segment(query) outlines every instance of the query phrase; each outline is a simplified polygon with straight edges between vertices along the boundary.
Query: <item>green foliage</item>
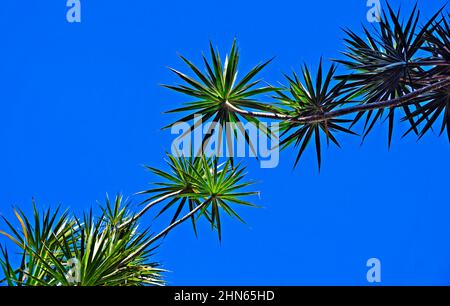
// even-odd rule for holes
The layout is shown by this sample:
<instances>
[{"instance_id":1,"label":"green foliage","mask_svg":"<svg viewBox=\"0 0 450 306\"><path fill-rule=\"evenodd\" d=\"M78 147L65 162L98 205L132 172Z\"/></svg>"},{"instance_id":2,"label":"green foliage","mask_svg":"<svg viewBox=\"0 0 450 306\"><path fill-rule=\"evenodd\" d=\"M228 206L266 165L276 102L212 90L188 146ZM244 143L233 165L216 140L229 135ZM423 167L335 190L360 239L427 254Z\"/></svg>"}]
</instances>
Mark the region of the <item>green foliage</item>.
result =
<instances>
[{"instance_id":1,"label":"green foliage","mask_svg":"<svg viewBox=\"0 0 450 306\"><path fill-rule=\"evenodd\" d=\"M387 11L382 14L381 21L373 31L363 27L362 36L347 28L345 59L334 60L349 70L336 77L337 66L333 64L325 73L321 60L315 76L304 65L301 77L294 73L286 77L288 85L279 89L269 85L261 86L261 79L255 78L271 61L262 62L238 80L239 53L235 40L224 60L210 43L210 60L203 56L205 73L184 57L180 57L191 70L193 77L171 68L184 84L163 86L195 99L168 113L189 113L178 121L191 122L190 133L199 128L201 123L214 122L224 127L228 124L236 124L251 150L255 151L253 142L243 126L247 122L259 127L259 118L281 121L281 148L294 146L298 151L294 167L310 143L314 143L319 169L322 161L322 139L339 146L336 133L356 134L350 129L365 116L363 139L369 134L376 122L385 118L389 121L388 143L391 144L396 115L400 112L403 120L410 124L405 134L413 132L421 139L442 118L440 134L446 130L450 142L450 26L442 9L420 26L420 11L415 7L406 20L386 2ZM147 167L159 180L152 188L138 193L145 197L142 210L136 214L131 214L129 205L118 195L112 203L107 197L100 216L94 217L92 211L80 219L58 209L40 212L33 202L33 218L28 218L22 210L14 210L20 229L3 217L9 232L0 232L11 240L19 250L18 263L10 256L7 246L0 246L0 265L4 275L0 282L13 286L68 285L100 286L157 285L164 284L158 263L152 261L155 241L186 220L190 220L197 235L197 222L200 218L206 220L222 239L222 217L224 213L243 222L242 218L234 209L239 206L256 206L244 199L258 193L247 189L254 183L245 180L245 168L240 164L234 165L232 158L220 163L218 158L192 154L199 157L167 156L168 171ZM163 202L155 218L171 210L173 214L169 226L156 235L150 234L148 228L138 229L138 221L149 209ZM270 93L274 96L276 103L262 102L261 95ZM214 123L203 139L203 146L209 141L216 127ZM225 135L228 142L238 135L225 129ZM76 260L77 274L74 282L72 260Z\"/></svg>"},{"instance_id":2,"label":"green foliage","mask_svg":"<svg viewBox=\"0 0 450 306\"><path fill-rule=\"evenodd\" d=\"M313 77L308 69L305 65L302 69L303 83L294 71L292 77L286 76L289 84L288 95L279 90L277 98L283 107L283 113L290 115L291 117L298 118L306 116L319 115L332 111L337 107L343 104L349 103L344 91L345 81L343 81L331 86L331 82L336 70L336 66L332 65L326 74L323 76L322 60L319 65L315 83ZM296 147L300 147L294 166L297 164L308 144L312 139L315 143L319 170L321 166L321 133L327 138L327 144L330 140L339 147L339 143L333 134L337 131L339 131L351 134L356 134L341 125L352 121L351 120L335 118L324 121L319 121L307 123L300 123L293 121L285 121L280 124L280 128L282 132L281 137L284 137L280 144L284 149L292 144Z\"/></svg>"},{"instance_id":3,"label":"green foliage","mask_svg":"<svg viewBox=\"0 0 450 306\"><path fill-rule=\"evenodd\" d=\"M239 214L230 206L233 204L249 206L256 206L240 198L257 194L257 192L242 190L254 184L252 182L244 181L245 173L245 167L239 165L232 165L231 160L227 160L224 164L218 164L218 158L194 157L187 157L183 156L178 158L168 155L167 163L171 171L163 171L149 166L148 169L164 181L155 183L156 187L139 193L145 195L150 195L144 202L144 204L169 195L174 194L170 197L170 201L158 212L157 217L170 208L176 206L171 224L176 220L187 204L189 211L193 211L195 208L203 203L207 203L198 213L191 216L192 225L196 234L196 221L202 216L218 231L219 239L221 239L221 213L222 211L231 216L243 221Z\"/></svg>"},{"instance_id":4,"label":"green foliage","mask_svg":"<svg viewBox=\"0 0 450 306\"><path fill-rule=\"evenodd\" d=\"M256 96L277 90L271 86L258 87L262 80L255 78L262 69L272 61L270 60L257 65L238 81L239 51L234 40L229 54L225 58L224 63L218 51L214 49L210 43L210 62L203 55L203 62L207 73L204 73L191 62L182 56L180 56L192 71L196 77L191 77L174 69L170 68L173 72L187 84L174 86L168 85L162 85L168 88L195 98L195 101L186 103L186 106L169 111L168 113L190 112L190 114L176 121L183 122L193 121L197 116L197 122L193 123L191 127L191 132L200 126L201 121L205 124L209 119L225 128L227 122L234 123L250 122L257 126L259 122L258 119L251 116L237 114L229 109L226 105L226 101L236 107L252 110L274 110L275 108L267 104L259 102ZM239 124L240 131L253 151L254 147L248 134ZM203 146L207 143L212 135L213 124L210 129L206 134L203 140ZM225 135L230 139L238 136L229 133Z\"/></svg>"},{"instance_id":5,"label":"green foliage","mask_svg":"<svg viewBox=\"0 0 450 306\"><path fill-rule=\"evenodd\" d=\"M119 286L142 285L164 285L162 277L163 270L158 268L159 264L151 260L155 247L156 237L162 236L165 231L155 236L151 235L148 228L138 230L138 218L131 211L129 203L124 203L122 196L118 195L112 203L107 196L105 205L100 207L101 215L96 218L91 211L80 219L66 212L60 213L59 209L40 212L33 201L33 218L29 219L22 210L14 210L20 229L3 216L4 221L10 233L0 231L14 243L19 250L20 264L16 267L6 246L0 246L0 266L5 277L0 282L13 286ZM143 204L157 199L156 203L167 201L156 217L173 206L177 207L169 227L178 225L178 218L186 204L194 227L198 218L204 217L218 233L220 240L222 236L221 216L222 212L243 221L234 209L235 205L255 206L241 198L257 193L243 190L253 184L244 180L246 168L239 165L232 165L231 160L219 165L217 158L208 158L204 156L196 158L176 157L168 155L167 163L170 169L166 172L152 167L147 168L165 181L156 183L156 187L140 193L150 196Z\"/></svg>"},{"instance_id":6,"label":"green foliage","mask_svg":"<svg viewBox=\"0 0 450 306\"><path fill-rule=\"evenodd\" d=\"M259 81L251 82L248 87L242 84L250 81L268 62L254 68L238 85L234 85L239 54L234 41L232 45L230 59L222 67L219 54L211 48L211 53L213 70L204 57L207 74L203 74L191 63L183 58L198 77L199 81L175 71L189 86L165 86L198 99L184 107L169 112L192 111L180 121L190 121L197 114L221 123L247 121L256 122L257 118L281 121L281 148L294 146L298 151L295 166L308 145L314 141L319 169L321 165L321 141L323 137L339 146L336 136L337 132L355 134L350 129L364 117L363 139L371 132L375 124L381 120L388 120L388 145L391 145L396 118L400 113L402 121L407 121L409 125L406 134L413 132L420 138L433 128L438 119L442 117L441 134L446 130L450 141L450 61L450 38L447 14L442 14L443 8L439 10L425 22L421 23L421 14L416 5L406 18L400 12L393 9L386 0L386 8L379 23L371 29L363 26L361 34L345 28L347 50L343 53L346 58L333 60L345 68L340 75L335 76L336 67L332 66L327 75L323 76L321 62L314 84L312 75L305 66L302 70L303 81L294 73L292 77L287 77L288 84L287 88L274 88L270 86L251 90ZM270 92L275 90L278 103L263 102L253 97L257 94ZM191 130L197 128L196 124L191 124ZM252 150L251 141L247 136L247 140ZM308 118L299 122L298 118ZM231 108L227 105L227 101L231 103ZM260 126L260 132L265 132Z\"/></svg>"},{"instance_id":7,"label":"green foliage","mask_svg":"<svg viewBox=\"0 0 450 306\"><path fill-rule=\"evenodd\" d=\"M139 249L151 238L147 229L139 232L135 223L131 223L125 227L118 229L117 225L129 219L128 204L122 204L122 197L118 195L112 204L107 197L102 216L95 218L91 212L83 217L83 221L71 216L66 212L59 214L59 208L53 212L49 209L41 214L33 202L34 218L30 219L20 210L15 212L21 227L20 231L4 217L11 233L0 232L12 240L18 247L21 260L19 267L14 266L6 247L1 247L2 256L0 260L0 264L5 276L3 282L11 286L118 286L141 285L159 285L163 284L161 273L164 271L158 268L158 264L150 261L154 248ZM77 262L75 266L71 264Z\"/></svg>"}]
</instances>

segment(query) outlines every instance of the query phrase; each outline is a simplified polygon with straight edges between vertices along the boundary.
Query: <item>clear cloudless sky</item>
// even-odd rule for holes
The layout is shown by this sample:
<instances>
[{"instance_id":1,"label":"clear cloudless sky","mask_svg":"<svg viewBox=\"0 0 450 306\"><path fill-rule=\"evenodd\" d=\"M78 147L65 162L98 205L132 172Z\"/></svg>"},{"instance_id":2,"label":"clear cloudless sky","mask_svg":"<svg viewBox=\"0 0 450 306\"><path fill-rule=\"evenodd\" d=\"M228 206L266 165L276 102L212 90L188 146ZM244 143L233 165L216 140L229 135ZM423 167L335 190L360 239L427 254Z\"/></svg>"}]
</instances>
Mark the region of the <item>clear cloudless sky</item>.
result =
<instances>
[{"instance_id":1,"label":"clear cloudless sky","mask_svg":"<svg viewBox=\"0 0 450 306\"><path fill-rule=\"evenodd\" d=\"M198 63L210 40L225 53L236 36L241 50L241 74L263 60L276 56L275 60L261 75L271 83L282 79L282 73L299 69L303 62L315 68L321 56L327 59L339 57L344 48L342 27L348 27L360 33L361 24L366 24L366 0L322 1L185 1L126 1L82 0L81 24L69 24L66 20L66 0L38 1L2 0L0 4L0 213L11 218L14 204L29 212L33 196L41 208L61 204L78 213L104 200L105 195L121 192L129 196L146 188L156 178L142 168L143 164L164 168L164 152L169 150L173 135L159 128L178 118L162 112L179 106L187 98L162 88L158 84L179 82L168 70L167 65L187 72L176 54L180 53ZM255 203L265 208L240 210L248 224L242 224L234 220L224 220L222 244L206 225L202 226L199 237L195 238L189 224L182 225L166 238L155 256L169 272L166 277L170 285L366 285L367 259L377 257L382 262L382 285L450 285L450 203L449 199L450 147L447 138L431 134L418 141L412 136L401 139L405 126L397 125L392 149L387 148L387 125L379 123L361 147L359 137L339 135L343 149L324 148L322 172L318 173L313 149L308 150L297 169L292 169L296 151L282 151L280 165L274 169L260 169L257 161L248 158L248 177L257 180L261 196ZM431 16L446 0L422 1L418 3L424 17ZM146 215L142 222L160 230L165 224ZM415 1L388 1L409 11Z\"/></svg>"}]
</instances>

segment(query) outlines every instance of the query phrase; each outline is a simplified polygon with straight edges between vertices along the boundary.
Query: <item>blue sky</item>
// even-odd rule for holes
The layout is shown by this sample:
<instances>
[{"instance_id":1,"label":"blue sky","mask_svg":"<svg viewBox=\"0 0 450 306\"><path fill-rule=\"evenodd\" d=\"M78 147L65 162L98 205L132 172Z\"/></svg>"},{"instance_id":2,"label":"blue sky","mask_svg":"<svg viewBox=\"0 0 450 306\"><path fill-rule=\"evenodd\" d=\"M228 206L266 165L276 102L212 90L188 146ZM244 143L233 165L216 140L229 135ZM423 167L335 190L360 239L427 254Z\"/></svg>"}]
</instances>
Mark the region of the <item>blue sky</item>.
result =
<instances>
[{"instance_id":1,"label":"blue sky","mask_svg":"<svg viewBox=\"0 0 450 306\"><path fill-rule=\"evenodd\" d=\"M178 117L161 113L178 106L187 99L157 85L179 81L166 69L168 65L186 71L177 52L199 63L201 52L207 52L209 39L225 53L236 36L241 50L241 72L262 61L276 55L275 61L262 73L267 81L275 82L293 68L298 70L303 62L315 67L322 55L325 59L340 57L339 51L344 51L342 26L360 31L360 23L366 23L366 0L328 1L142 1L82 0L82 21L79 25L66 22L66 1L29 1L3 0L0 5L0 99L1 107L0 134L0 213L11 217L11 206L16 205L28 210L33 196L41 207L60 204L79 213L104 199L105 193L131 195L146 188L155 178L143 169L142 164L164 167L164 152L169 150L173 135L159 129ZM197 240L188 223L174 231L165 239L156 256L170 272L166 277L170 285L366 285L366 261L374 256L382 262L382 285L427 284L450 285L450 203L448 198L449 146L447 139L430 134L419 142L413 137L399 139L406 126L398 125L391 150L387 149L387 125L379 124L361 147L359 138L341 135L342 150L332 147L324 150L322 172L318 173L313 150L308 150L298 168L291 170L296 151L282 151L280 165L274 169L260 169L257 161L249 158L249 178L257 179L262 196L255 203L265 208L240 210L248 224L244 225L232 220L224 220L222 245L205 225ZM419 1L423 16L431 16L445 1ZM158 230L164 225L148 216L142 221ZM404 9L412 8L413 1L401 1ZM388 1L396 6L400 1Z\"/></svg>"}]
</instances>

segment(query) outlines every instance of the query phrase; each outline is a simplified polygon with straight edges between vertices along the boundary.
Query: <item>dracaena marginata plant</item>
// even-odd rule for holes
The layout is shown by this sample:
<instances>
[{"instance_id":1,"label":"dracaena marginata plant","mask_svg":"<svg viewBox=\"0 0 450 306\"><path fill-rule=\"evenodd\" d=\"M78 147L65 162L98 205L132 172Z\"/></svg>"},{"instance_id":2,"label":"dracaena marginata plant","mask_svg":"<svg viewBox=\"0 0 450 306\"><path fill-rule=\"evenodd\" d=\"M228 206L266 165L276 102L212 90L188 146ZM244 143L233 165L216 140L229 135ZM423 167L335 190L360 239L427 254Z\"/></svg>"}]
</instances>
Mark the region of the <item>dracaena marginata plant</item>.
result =
<instances>
[{"instance_id":1,"label":"dracaena marginata plant","mask_svg":"<svg viewBox=\"0 0 450 306\"><path fill-rule=\"evenodd\" d=\"M151 239L147 229L138 232L137 224L133 222L119 229L116 225L129 218L128 204L122 204L122 196L117 196L113 204L107 198L105 207L102 207L102 214L96 219L91 212L80 219L70 216L68 212L59 213L59 207L53 212L49 209L43 212L38 210L33 202L33 218L28 218L25 213L20 210L14 211L20 226L19 230L5 218L4 220L9 227L10 233L1 232L15 243L19 251L19 262L17 267L6 247L1 247L2 258L0 264L4 274L3 282L11 286L67 286L72 285L93 286L156 285L163 284L161 273L164 271L158 268L158 264L149 260L152 254L153 248L146 248L140 252L135 252Z\"/></svg>"},{"instance_id":2,"label":"dracaena marginata plant","mask_svg":"<svg viewBox=\"0 0 450 306\"><path fill-rule=\"evenodd\" d=\"M60 213L58 207L53 213L50 209L41 213L33 202L33 218L29 220L22 210L14 210L19 227L2 217L9 230L0 232L11 240L19 250L19 261L16 265L5 246L1 246L0 266L4 275L0 282L13 286L67 286L71 285L92 286L163 285L162 272L158 263L151 260L154 251L158 246L157 242L184 221L191 220L195 232L198 219L203 218L210 223L213 230L217 230L220 240L222 236L221 216L225 213L243 222L233 206L239 205L256 206L242 199L257 193L244 190L253 183L244 180L246 167L234 165L229 160L219 165L218 159L204 157L192 158L167 156L168 171L147 167L156 175L162 179L153 188L139 193L148 197L142 204L142 208L138 213L132 214L129 201L123 204L122 196L118 195L113 203L107 198L99 216L95 217L91 211L80 219L66 212ZM155 205L164 203L156 217L173 207L175 207L174 215L169 225L157 234L151 233L149 228L139 229L138 224L140 218Z\"/></svg>"},{"instance_id":3,"label":"dracaena marginata plant","mask_svg":"<svg viewBox=\"0 0 450 306\"><path fill-rule=\"evenodd\" d=\"M209 120L221 123L228 120L233 123L247 121L257 124L261 118L280 122L281 138L280 146L284 148L295 146L298 150L295 166L309 144L314 141L319 168L321 164L321 139L339 145L336 136L338 132L355 135L352 130L357 122L364 118L363 139L369 134L376 122L388 119L388 143L390 147L397 116L410 125L405 134L413 132L420 138L430 131L437 121L441 120L440 133L446 131L450 141L450 64L449 60L450 38L448 20L449 14L442 8L423 23L417 5L406 19L386 2L387 10L381 14L381 21L371 29L363 27L361 36L349 29L345 29L347 50L343 53L344 59L336 59L326 73L321 60L316 74L312 74L306 66L302 67L301 74L285 75L286 85L277 87L264 84L256 77L270 61L258 65L240 79L237 74L239 54L235 41L224 61L210 45L210 61L203 56L205 74L190 61L181 57L192 71L192 76L170 69L186 84L165 87L195 98L183 107L169 111L168 113L191 112L177 121L189 121L199 115L204 123ZM224 129L225 137L229 138L236 134ZM212 134L207 132L202 141L208 142ZM340 65L342 73L336 74L336 65ZM191 130L198 128L197 123L191 123ZM269 92L272 99L263 100ZM250 146L252 140L245 136Z\"/></svg>"},{"instance_id":4,"label":"dracaena marginata plant","mask_svg":"<svg viewBox=\"0 0 450 306\"><path fill-rule=\"evenodd\" d=\"M361 36L350 29L345 29L347 50L327 68L321 59L316 73L312 73L305 64L299 73L294 72L285 76L285 85L275 87L262 82L259 74L271 61L262 62L240 77L238 76L239 52L235 41L224 59L210 43L210 58L202 57L204 69L200 69L182 55L193 76L171 69L184 83L164 86L195 99L168 113L186 113L179 121L191 123L189 133L201 127L199 122L232 123L251 123L258 127L261 118L280 122L280 148L295 147L298 151L295 167L310 143L314 143L319 167L321 166L323 141L340 146L337 137L339 133L355 135L354 128L356 123L363 121L362 138L366 137L378 121L388 119L388 142L390 146L397 117L408 125L405 135L412 133L421 138L439 124L440 134L446 132L450 141L450 29L448 21L449 14L442 9L425 21L421 20L417 7L405 18L386 3L387 10L381 15L381 21L371 29L363 27ZM147 167L159 180L149 189L137 194L145 199L135 214L128 203L124 204L120 195L111 203L108 198L97 218L91 212L80 218L56 211L40 212L34 205L34 216L31 220L20 210L15 211L19 227L4 218L9 231L0 233L7 236L19 249L19 257L13 259L5 246L1 247L0 263L4 276L0 281L9 285L163 285L162 270L152 258L159 241L180 224L190 220L196 235L198 219L209 223L222 240L221 218L224 214L243 221L236 210L238 206L256 206L245 199L257 193L249 190L252 182L245 180L245 167L231 160L198 154L190 157L167 155L167 170ZM170 211L172 215L169 225L155 235L149 228L138 228L142 216L160 206L155 218ZM242 133L250 149L254 151L254 140L240 124L239 131L220 130L228 141ZM212 129L203 138L202 147L211 140ZM264 96L272 97L264 102ZM261 132L271 135L266 129Z\"/></svg>"}]
</instances>

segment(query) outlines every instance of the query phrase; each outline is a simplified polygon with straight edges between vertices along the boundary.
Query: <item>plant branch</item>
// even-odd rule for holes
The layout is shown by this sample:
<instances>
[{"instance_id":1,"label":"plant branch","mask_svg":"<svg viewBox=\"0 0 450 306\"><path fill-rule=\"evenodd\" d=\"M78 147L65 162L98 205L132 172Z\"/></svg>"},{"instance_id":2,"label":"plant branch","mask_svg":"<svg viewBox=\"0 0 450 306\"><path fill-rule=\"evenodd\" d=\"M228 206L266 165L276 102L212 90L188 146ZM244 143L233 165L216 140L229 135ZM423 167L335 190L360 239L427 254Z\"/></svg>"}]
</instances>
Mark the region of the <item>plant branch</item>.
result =
<instances>
[{"instance_id":1,"label":"plant branch","mask_svg":"<svg viewBox=\"0 0 450 306\"><path fill-rule=\"evenodd\" d=\"M324 113L297 117L279 113L261 112L257 112L240 109L227 101L224 103L227 108L232 111L245 116L274 119L278 120L294 122L302 124L320 122L330 119L354 113L384 108L388 108L397 107L407 103L412 100L434 90L437 90L450 85L450 78L447 78L433 84L426 86L415 91L397 98L388 100L380 101L372 103L361 104Z\"/></svg>"},{"instance_id":2,"label":"plant branch","mask_svg":"<svg viewBox=\"0 0 450 306\"><path fill-rule=\"evenodd\" d=\"M173 228L182 223L188 219L192 216L198 211L211 202L211 199L209 199L204 202L196 207L187 214L181 218L176 221L175 221L162 231L151 239L150 239L148 243L149 245L169 233Z\"/></svg>"},{"instance_id":3,"label":"plant branch","mask_svg":"<svg viewBox=\"0 0 450 306\"><path fill-rule=\"evenodd\" d=\"M143 215L153 206L169 198L177 195L181 193L182 191L183 190L178 190L180 191L173 192L159 198L146 205L141 211L132 217L132 218L118 226L118 229L120 229L132 223L137 220Z\"/></svg>"},{"instance_id":4,"label":"plant branch","mask_svg":"<svg viewBox=\"0 0 450 306\"><path fill-rule=\"evenodd\" d=\"M141 247L127 258L131 258L136 254L143 251L153 243L161 238L167 234L174 228L182 223L188 219L201 209L210 203L212 199L210 197L209 199L205 201L201 204L196 207L184 216L181 218L175 221L158 234L152 238L144 244ZM123 261L125 262L128 260L126 259Z\"/></svg>"}]
</instances>

